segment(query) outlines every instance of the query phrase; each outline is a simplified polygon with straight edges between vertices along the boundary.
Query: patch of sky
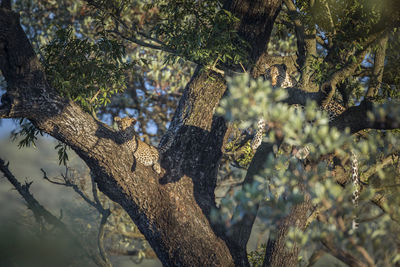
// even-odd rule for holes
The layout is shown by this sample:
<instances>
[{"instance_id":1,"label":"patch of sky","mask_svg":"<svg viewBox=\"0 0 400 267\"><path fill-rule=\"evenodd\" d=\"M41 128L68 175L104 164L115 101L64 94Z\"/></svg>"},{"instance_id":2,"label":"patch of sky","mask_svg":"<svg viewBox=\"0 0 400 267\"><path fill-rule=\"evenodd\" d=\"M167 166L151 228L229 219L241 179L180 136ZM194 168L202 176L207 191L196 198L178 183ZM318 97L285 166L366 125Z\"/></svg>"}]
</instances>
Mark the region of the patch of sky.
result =
<instances>
[{"instance_id":1,"label":"patch of sky","mask_svg":"<svg viewBox=\"0 0 400 267\"><path fill-rule=\"evenodd\" d=\"M364 58L361 64L363 68L364 67L369 68L373 66L373 62L374 62L373 56L369 53L367 53L367 54Z\"/></svg>"},{"instance_id":2,"label":"patch of sky","mask_svg":"<svg viewBox=\"0 0 400 267\"><path fill-rule=\"evenodd\" d=\"M149 120L146 126L147 130L148 135L149 134L152 134L153 135L157 133L157 127L156 123L152 120Z\"/></svg>"},{"instance_id":3,"label":"patch of sky","mask_svg":"<svg viewBox=\"0 0 400 267\"><path fill-rule=\"evenodd\" d=\"M17 129L18 126L16 122L12 119L0 119L0 139L2 139L6 138L10 136L12 131L16 129Z\"/></svg>"}]
</instances>

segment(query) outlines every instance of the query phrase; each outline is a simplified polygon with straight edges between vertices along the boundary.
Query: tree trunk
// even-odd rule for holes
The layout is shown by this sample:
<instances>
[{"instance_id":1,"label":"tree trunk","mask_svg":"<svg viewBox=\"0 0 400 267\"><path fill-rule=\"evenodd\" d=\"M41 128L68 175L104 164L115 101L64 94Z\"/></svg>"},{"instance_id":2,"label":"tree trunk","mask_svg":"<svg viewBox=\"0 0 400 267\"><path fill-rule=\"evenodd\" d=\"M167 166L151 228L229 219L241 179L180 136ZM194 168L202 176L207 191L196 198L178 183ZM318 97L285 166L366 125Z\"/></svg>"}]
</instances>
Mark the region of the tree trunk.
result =
<instances>
[{"instance_id":1,"label":"tree trunk","mask_svg":"<svg viewBox=\"0 0 400 267\"><path fill-rule=\"evenodd\" d=\"M144 166L134 159L131 148L122 135L92 117L71 101L61 98L55 90L49 86L42 68L25 34L19 24L19 16L6 8L0 8L0 67L8 85L7 92L2 98L0 109L0 117L28 118L36 127L68 145L84 160L91 170L99 189L112 200L120 204L128 213L150 244L163 264L167 266L221 266L248 265L245 250L235 250L235 245L225 238L223 229L217 230L211 226L208 216L211 209L214 205L214 192L223 136L225 132L225 124L222 118L214 118L214 111L226 89L224 78L212 72L198 70L186 88L170 128L168 145L162 160L162 175L158 175L149 167ZM273 19L270 14L276 15L281 1L266 1L263 5L256 8L265 8L263 12L266 23L259 33L264 39L254 43L253 50L260 50L259 45L266 47L273 23ZM232 6L254 7L251 0L232 2ZM242 32L247 32L245 27Z\"/></svg>"},{"instance_id":2,"label":"tree trunk","mask_svg":"<svg viewBox=\"0 0 400 267\"><path fill-rule=\"evenodd\" d=\"M26 117L38 128L70 146L88 165L100 190L125 209L149 242L165 266L181 265L186 266L230 266L234 264L226 243L214 233L207 218L196 202L193 180L184 174L178 181L163 184L159 182L160 177L149 167L144 166L134 160L133 153L121 134L111 129L85 112L73 102L60 98L54 90L47 83L42 69L24 33L19 25L18 16L11 11L0 9L0 41L1 69L8 83L8 91L2 98L1 113L9 117Z\"/></svg>"},{"instance_id":3,"label":"tree trunk","mask_svg":"<svg viewBox=\"0 0 400 267\"><path fill-rule=\"evenodd\" d=\"M255 216L234 226L234 235L228 236L226 226L210 223L210 210L215 207L215 189L223 139L226 129L224 120L215 116L214 112L226 90L225 79L221 75L206 69L199 67L185 89L169 128L160 145L162 171L159 175L150 167L146 167L134 158L131 143L124 135L96 120L73 102L60 97L57 91L48 84L40 63L19 23L19 16L8 9L10 1L3 1L0 10L0 68L7 82L7 92L1 97L0 118L27 118L39 129L70 146L88 165L100 190L112 200L120 204L128 213L150 244L163 264L167 266L248 266L246 246ZM270 61L266 50L275 18L280 11L281 0L226 0L223 6L240 19L238 33L249 43L249 68L254 75L265 73L265 62ZM279 224L275 240L269 240L265 261L266 266L292 266L297 264L298 248L287 250L284 245L289 226L295 226L302 230L305 225L307 212L311 206L307 197L304 202L295 206L289 216ZM387 129L399 128L399 119L390 115L375 121L366 116L373 106L365 100L358 106L352 107L329 124L343 131L348 125L353 133L366 128ZM261 165L262 159L271 150L265 143L256 154L246 181L250 182L254 174ZM296 99L305 103L305 94L296 93ZM319 99L319 93L308 93L315 99ZM288 92L296 92L292 87ZM286 100L295 102L291 97ZM389 16L394 20L397 16Z\"/></svg>"}]
</instances>

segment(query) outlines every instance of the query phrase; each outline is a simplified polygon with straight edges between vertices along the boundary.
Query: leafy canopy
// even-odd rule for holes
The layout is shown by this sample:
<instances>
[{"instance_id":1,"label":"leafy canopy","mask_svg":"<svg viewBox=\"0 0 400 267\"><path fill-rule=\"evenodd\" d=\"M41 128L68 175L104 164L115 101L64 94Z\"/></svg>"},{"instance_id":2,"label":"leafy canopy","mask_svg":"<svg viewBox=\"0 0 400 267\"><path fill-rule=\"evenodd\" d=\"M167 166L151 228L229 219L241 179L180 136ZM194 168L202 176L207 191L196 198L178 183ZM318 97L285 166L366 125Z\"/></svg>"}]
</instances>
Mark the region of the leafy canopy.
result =
<instances>
[{"instance_id":1,"label":"leafy canopy","mask_svg":"<svg viewBox=\"0 0 400 267\"><path fill-rule=\"evenodd\" d=\"M54 39L42 49L43 53L43 61L48 79L51 83L63 96L67 97L80 104L84 109L93 113L101 106L104 106L111 102L112 95L122 92L126 87L125 82L125 72L131 65L124 62L125 51L123 46L114 40L109 40L104 38L94 42L87 39L80 39L76 37L71 28L58 30Z\"/></svg>"}]
</instances>

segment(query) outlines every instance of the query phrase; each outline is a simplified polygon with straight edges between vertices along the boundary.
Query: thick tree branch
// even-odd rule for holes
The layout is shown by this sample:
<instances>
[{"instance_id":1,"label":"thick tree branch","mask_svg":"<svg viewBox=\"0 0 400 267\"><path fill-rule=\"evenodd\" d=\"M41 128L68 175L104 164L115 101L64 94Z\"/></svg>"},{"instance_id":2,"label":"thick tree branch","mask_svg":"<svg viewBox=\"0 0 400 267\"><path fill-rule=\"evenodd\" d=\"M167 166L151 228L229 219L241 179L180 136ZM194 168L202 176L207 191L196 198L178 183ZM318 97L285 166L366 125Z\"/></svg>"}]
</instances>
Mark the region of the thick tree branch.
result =
<instances>
[{"instance_id":1,"label":"thick tree branch","mask_svg":"<svg viewBox=\"0 0 400 267\"><path fill-rule=\"evenodd\" d=\"M396 102L389 102L385 104L378 104L371 102L368 100L363 100L360 105L351 107L344 112L329 123L331 127L335 127L342 131L349 127L352 134L364 129L373 129L388 130L400 128L400 104ZM303 106L307 104L307 101L316 101L320 106L326 97L323 92L310 93L297 88L286 88L288 97L282 101L290 105L298 104ZM382 118L378 111L381 107L387 112ZM368 112L375 115L371 117Z\"/></svg>"},{"instance_id":2,"label":"thick tree branch","mask_svg":"<svg viewBox=\"0 0 400 267\"><path fill-rule=\"evenodd\" d=\"M398 156L394 155L390 155L371 167L361 175L360 179L362 182L367 183L370 177L386 166L393 163L398 160Z\"/></svg>"},{"instance_id":3,"label":"thick tree branch","mask_svg":"<svg viewBox=\"0 0 400 267\"><path fill-rule=\"evenodd\" d=\"M337 84L353 74L357 67L358 66L360 65L364 58L367 52L367 47L363 47L365 48L363 50L358 52L355 56L356 60L354 62L351 58L349 61L344 67L339 70L335 72L322 84L321 89L322 91L327 93L327 97L324 101L323 105L327 104L331 100L333 96L336 91L336 88Z\"/></svg>"},{"instance_id":4,"label":"thick tree branch","mask_svg":"<svg viewBox=\"0 0 400 267\"><path fill-rule=\"evenodd\" d=\"M329 238L325 238L322 242L322 244L326 247L327 251L335 257L352 267L367 267L367 265L363 262L358 259L350 253L336 246L333 241L328 239Z\"/></svg>"},{"instance_id":5,"label":"thick tree branch","mask_svg":"<svg viewBox=\"0 0 400 267\"><path fill-rule=\"evenodd\" d=\"M400 104L396 103L387 103L384 105L378 105L368 101L369 100L364 100L359 106L355 106L351 107L344 112L333 120L329 125L337 128L342 131L347 127L350 128L351 133L355 133L361 130L366 129L378 129L385 130L396 129L400 128L400 115L399 117ZM369 112L374 113L374 109L377 110L381 107L383 107L386 106L387 112L382 118L379 114L376 114L372 117L368 114Z\"/></svg>"},{"instance_id":6,"label":"thick tree branch","mask_svg":"<svg viewBox=\"0 0 400 267\"><path fill-rule=\"evenodd\" d=\"M235 223L230 230L231 237L241 248L245 249L250 236L253 225L256 218L258 209L259 207L259 203L256 204L254 211L250 212L244 214L242 218ZM273 152L273 146L276 144L267 143L263 142L257 150L251 162L242 185L248 184L252 184L254 180L254 176L258 174L263 168L264 164L267 159Z\"/></svg>"},{"instance_id":7,"label":"thick tree branch","mask_svg":"<svg viewBox=\"0 0 400 267\"><path fill-rule=\"evenodd\" d=\"M181 265L232 265L232 258L225 243L213 233L207 218L198 206L193 190L193 181L187 176L174 183L166 184L160 184L158 176L150 167L146 167L135 161L128 141L120 134L97 121L74 103L59 97L56 91L48 85L40 65L26 37L19 24L18 17L15 13L0 8L0 68L4 75L8 85L7 92L2 99L2 108L7 108L8 117L28 117L35 126L59 140L69 145L87 164L95 176L99 189L112 200L120 204L128 213L153 248L159 258L166 266Z\"/></svg>"},{"instance_id":8,"label":"thick tree branch","mask_svg":"<svg viewBox=\"0 0 400 267\"><path fill-rule=\"evenodd\" d=\"M293 22L295 27L295 30L297 41L298 56L297 60L300 70L304 65L307 52L306 50L305 35L305 31L304 26L300 19L299 20L299 15L296 7L292 0L284 0L284 2L287 7L289 12L288 11L289 16Z\"/></svg>"},{"instance_id":9,"label":"thick tree branch","mask_svg":"<svg viewBox=\"0 0 400 267\"><path fill-rule=\"evenodd\" d=\"M242 38L247 41L250 46L250 51L251 63L256 63L256 66L259 65L258 61L263 54L266 54L267 49L274 22L280 10L282 0L268 0L262 1L240 0L230 1L232 0L227 0L224 4L224 9L229 10L233 14L240 19L240 25L238 31Z\"/></svg>"},{"instance_id":10,"label":"thick tree branch","mask_svg":"<svg viewBox=\"0 0 400 267\"><path fill-rule=\"evenodd\" d=\"M383 76L386 52L386 49L389 36L388 32L387 31L377 43L377 47L374 58L374 63L373 72L371 76L370 81L369 87L366 96L368 97L372 97L377 96L380 85L381 85Z\"/></svg>"},{"instance_id":11,"label":"thick tree branch","mask_svg":"<svg viewBox=\"0 0 400 267\"><path fill-rule=\"evenodd\" d=\"M219 161L222 155L221 148L226 129L225 122L220 118L214 117L214 111L226 89L225 79L219 74L209 70L205 70L199 67L195 72L191 80L185 89L166 135L162 139L159 146L163 154L162 164L171 172L160 181L166 184L180 180L184 177L190 177L194 183L194 195L206 217L214 205L215 198L214 193ZM224 7L240 19L239 33L250 45L249 52L252 57L250 61L256 62L261 54L266 51L274 20L280 9L281 0L273 0L258 2L247 0L238 0L234 1L226 1ZM225 239L235 259L237 265L248 265L245 255L245 248L239 246L225 235L223 227L216 225L215 230L221 237ZM206 173L204 167L208 165Z\"/></svg>"},{"instance_id":12,"label":"thick tree branch","mask_svg":"<svg viewBox=\"0 0 400 267\"><path fill-rule=\"evenodd\" d=\"M281 220L278 225L275 237L271 236L269 238L267 244L266 252L264 261L263 266L279 267L280 266L296 266L298 263L298 255L300 248L296 243L291 249L287 248L286 244L286 240L290 227L296 227L300 231L304 231L307 225L307 221L309 212L313 207L310 198L305 191L304 194L304 199L301 203L294 205L290 212L288 216Z\"/></svg>"},{"instance_id":13,"label":"thick tree branch","mask_svg":"<svg viewBox=\"0 0 400 267\"><path fill-rule=\"evenodd\" d=\"M348 56L349 58L346 64L340 69L332 73L328 79L321 85L321 90L327 94L327 96L323 103L324 106L331 100L333 96L336 91L336 87L338 83L344 80L348 77L354 74L357 67L361 64L365 57L371 45L378 39L386 33L387 29L379 27L378 26L374 27L374 31L361 43L362 49L355 52L353 57L351 52ZM325 61L332 63L332 57L335 57L336 55L331 56L332 52L325 58ZM333 48L331 51L335 51Z\"/></svg>"},{"instance_id":14,"label":"thick tree branch","mask_svg":"<svg viewBox=\"0 0 400 267\"><path fill-rule=\"evenodd\" d=\"M210 210L214 203L214 192L221 145L225 130L224 121L213 117L214 110L226 88L224 79L219 75L212 72L198 70L185 90L172 123L172 144L169 140L162 166L168 166L168 172L159 183L158 178L151 170L135 162L129 147L121 136L101 123L96 121L72 102L59 98L56 91L49 87L39 63L14 14L8 13L0 18L0 27L6 31L0 32L0 66L10 87L2 101L3 106L8 108L7 117L27 117L39 128L67 144L86 162L95 176L100 190L113 200L121 204L138 226L165 265L232 265L232 259L225 243L214 234L207 219ZM267 1L255 6L249 5L251 1L238 1L230 3L233 11L239 12L243 19L240 30L242 34L251 37L253 55L258 55L265 51L274 20L280 6L280 1ZM260 23L253 23L255 13L265 26L255 35ZM22 62L12 62L15 54ZM236 245L227 242L233 251ZM18 66L23 71L16 70L13 66ZM208 167L209 172L204 172L204 166ZM9 41L21 38L18 42ZM244 253L231 253L238 256ZM241 265L247 262L236 262ZM24 44L27 48L21 49ZM17 78L16 73L21 73Z\"/></svg>"},{"instance_id":15,"label":"thick tree branch","mask_svg":"<svg viewBox=\"0 0 400 267\"><path fill-rule=\"evenodd\" d=\"M326 12L328 16L330 27L331 29L330 30L334 33L332 34L336 35L336 30L333 19L329 4L329 2L328 1L324 1L325 7L327 12ZM328 42L331 43L331 42L332 41Z\"/></svg>"},{"instance_id":16,"label":"thick tree branch","mask_svg":"<svg viewBox=\"0 0 400 267\"><path fill-rule=\"evenodd\" d=\"M289 16L293 22L295 27L295 31L297 39L297 67L301 72L301 76L299 82L301 88L306 91L311 92L318 91L318 86L311 81L311 64L315 57L317 57L316 44L316 29L311 26L311 27L306 28L304 24L300 19L300 15L297 8L292 0L283 0L288 9ZM313 0L310 3L310 9L313 10Z\"/></svg>"}]
</instances>

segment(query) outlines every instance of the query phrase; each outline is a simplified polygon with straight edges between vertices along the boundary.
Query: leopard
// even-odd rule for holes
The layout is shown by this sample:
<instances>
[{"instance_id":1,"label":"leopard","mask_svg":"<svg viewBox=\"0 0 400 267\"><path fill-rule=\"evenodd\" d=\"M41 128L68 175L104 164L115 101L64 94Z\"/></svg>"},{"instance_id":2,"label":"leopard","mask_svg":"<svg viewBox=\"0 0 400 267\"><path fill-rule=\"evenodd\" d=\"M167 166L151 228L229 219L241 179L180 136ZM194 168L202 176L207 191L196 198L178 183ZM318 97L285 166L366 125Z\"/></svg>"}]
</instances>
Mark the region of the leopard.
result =
<instances>
[{"instance_id":1,"label":"leopard","mask_svg":"<svg viewBox=\"0 0 400 267\"><path fill-rule=\"evenodd\" d=\"M275 64L271 66L267 65L266 66L266 71L264 75L263 75L265 80L269 80L271 81L271 85L276 88L279 87L286 88L291 87L295 87L297 86L297 82L295 78L294 78L287 72L287 68L285 64Z\"/></svg>"},{"instance_id":2,"label":"leopard","mask_svg":"<svg viewBox=\"0 0 400 267\"><path fill-rule=\"evenodd\" d=\"M271 66L266 65L266 71L264 78L271 81L271 85L275 88L280 87L284 88L297 86L297 81L288 74L285 64L276 64ZM353 192L352 203L356 208L358 205L358 200L360 196L360 190L361 186L358 173L358 156L352 149L351 166L352 170L351 174L351 178L353 185ZM328 121L330 122L334 120L344 112L345 112L346 108L333 99L326 99L319 108L328 113ZM257 131L252 142L252 149L256 150L261 143L262 137L265 132L265 128L266 124L264 119L259 119ZM307 145L295 150L295 157L301 160L305 160L311 151ZM353 231L358 229L358 223L356 215L352 221L352 225L351 227ZM296 105L295 108L300 108L304 109L304 106Z\"/></svg>"},{"instance_id":3,"label":"leopard","mask_svg":"<svg viewBox=\"0 0 400 267\"><path fill-rule=\"evenodd\" d=\"M281 88L296 87L298 86L296 79L289 74L285 64L275 64L271 66L266 64L266 71L264 75L264 80L270 80L273 88L283 87ZM328 119L330 123L332 121L347 109L335 100L331 100L322 105L320 109L328 113ZM265 130L266 122L262 117L258 123L257 131L252 140L251 145L252 150L255 151L261 143ZM295 156L300 159L306 159L309 153L309 147L305 145L305 147L297 149L296 150ZM296 104L294 108L299 108L304 109L304 106Z\"/></svg>"},{"instance_id":4,"label":"leopard","mask_svg":"<svg viewBox=\"0 0 400 267\"><path fill-rule=\"evenodd\" d=\"M133 152L134 157L136 161L147 167L152 166L152 168L157 174L161 174L161 169L158 149L154 147L139 140L139 139L134 130L134 126L137 122L136 119L128 117L121 118L117 116L114 119L120 132L130 148Z\"/></svg>"},{"instance_id":5,"label":"leopard","mask_svg":"<svg viewBox=\"0 0 400 267\"><path fill-rule=\"evenodd\" d=\"M266 123L264 119L262 117L258 122L256 134L254 136L251 142L251 148L253 152L254 153L260 145L262 142L263 137L266 125Z\"/></svg>"},{"instance_id":6,"label":"leopard","mask_svg":"<svg viewBox=\"0 0 400 267\"><path fill-rule=\"evenodd\" d=\"M326 111L328 114L329 123L330 122L334 120L334 119L343 113L346 109L346 108L339 103L333 100L331 100L326 104L321 106L321 109Z\"/></svg>"}]
</instances>

